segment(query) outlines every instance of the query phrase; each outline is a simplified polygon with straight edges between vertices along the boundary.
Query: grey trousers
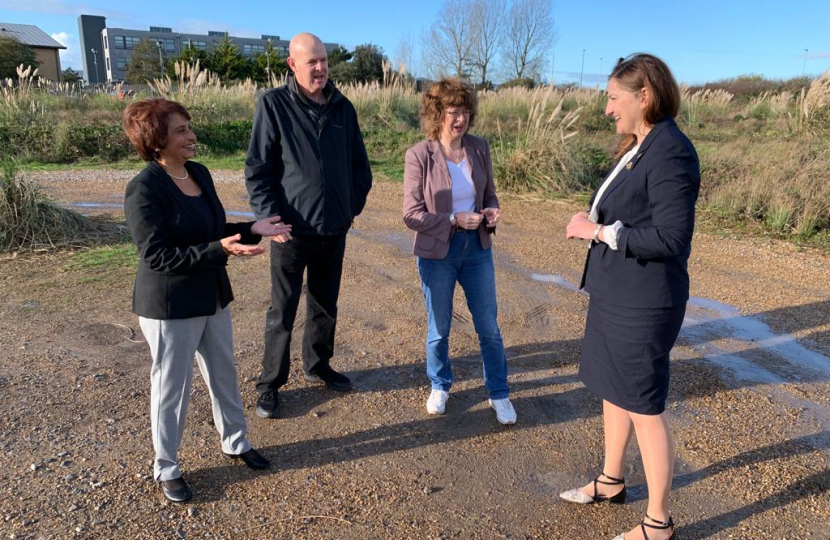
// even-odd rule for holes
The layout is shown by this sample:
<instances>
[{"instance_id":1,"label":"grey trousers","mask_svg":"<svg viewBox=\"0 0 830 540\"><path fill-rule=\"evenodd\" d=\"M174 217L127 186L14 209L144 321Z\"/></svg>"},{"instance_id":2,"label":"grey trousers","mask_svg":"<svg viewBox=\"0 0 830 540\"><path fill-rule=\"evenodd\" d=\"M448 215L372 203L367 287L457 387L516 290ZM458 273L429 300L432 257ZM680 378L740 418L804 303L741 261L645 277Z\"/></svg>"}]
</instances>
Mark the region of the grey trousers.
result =
<instances>
[{"instance_id":1,"label":"grey trousers","mask_svg":"<svg viewBox=\"0 0 830 540\"><path fill-rule=\"evenodd\" d=\"M221 437L222 451L228 454L240 454L249 450L251 445L246 438L246 425L233 357L232 324L230 310L228 306L211 316L182 319L158 320L139 317L140 326L151 351L153 362L151 370L151 422L153 446L155 451L154 474L156 482L180 478L177 454L183 435L191 388L194 354L211 396L214 423Z\"/></svg>"}]
</instances>

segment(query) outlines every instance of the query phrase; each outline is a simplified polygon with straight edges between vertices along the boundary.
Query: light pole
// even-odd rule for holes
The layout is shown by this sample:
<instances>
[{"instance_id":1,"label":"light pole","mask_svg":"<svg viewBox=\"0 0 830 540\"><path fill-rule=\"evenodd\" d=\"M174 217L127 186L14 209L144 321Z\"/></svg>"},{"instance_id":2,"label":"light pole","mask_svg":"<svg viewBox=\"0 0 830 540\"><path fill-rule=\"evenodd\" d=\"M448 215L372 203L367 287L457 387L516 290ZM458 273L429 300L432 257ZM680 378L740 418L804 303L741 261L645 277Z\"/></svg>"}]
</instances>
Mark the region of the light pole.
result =
<instances>
[{"instance_id":1,"label":"light pole","mask_svg":"<svg viewBox=\"0 0 830 540\"><path fill-rule=\"evenodd\" d=\"M583 49L582 54L582 65L580 75L580 85L579 83L580 89L583 85L584 63L584 61L586 49Z\"/></svg>"},{"instance_id":2,"label":"light pole","mask_svg":"<svg viewBox=\"0 0 830 540\"><path fill-rule=\"evenodd\" d=\"M600 75L604 75L603 68L603 58L601 57L599 58L600 62Z\"/></svg>"},{"instance_id":3,"label":"light pole","mask_svg":"<svg viewBox=\"0 0 830 540\"><path fill-rule=\"evenodd\" d=\"M267 65L266 69L270 81L270 53L272 49L272 39L268 37L268 47L266 53Z\"/></svg>"},{"instance_id":4,"label":"light pole","mask_svg":"<svg viewBox=\"0 0 830 540\"><path fill-rule=\"evenodd\" d=\"M93 56L93 60L95 68L95 73L96 83L100 83L101 82L98 69L97 58L97 51L94 47L89 50L92 52Z\"/></svg>"},{"instance_id":5,"label":"light pole","mask_svg":"<svg viewBox=\"0 0 830 540\"><path fill-rule=\"evenodd\" d=\"M160 77L161 79L164 75L163 59L162 54L162 43L161 39L156 40L159 56Z\"/></svg>"},{"instance_id":6,"label":"light pole","mask_svg":"<svg viewBox=\"0 0 830 540\"><path fill-rule=\"evenodd\" d=\"M555 88L555 52L554 52L552 57L551 76L551 86Z\"/></svg>"},{"instance_id":7,"label":"light pole","mask_svg":"<svg viewBox=\"0 0 830 540\"><path fill-rule=\"evenodd\" d=\"M804 76L806 72L806 63L808 50L806 47L804 50L804 59L802 72L802 76Z\"/></svg>"}]
</instances>

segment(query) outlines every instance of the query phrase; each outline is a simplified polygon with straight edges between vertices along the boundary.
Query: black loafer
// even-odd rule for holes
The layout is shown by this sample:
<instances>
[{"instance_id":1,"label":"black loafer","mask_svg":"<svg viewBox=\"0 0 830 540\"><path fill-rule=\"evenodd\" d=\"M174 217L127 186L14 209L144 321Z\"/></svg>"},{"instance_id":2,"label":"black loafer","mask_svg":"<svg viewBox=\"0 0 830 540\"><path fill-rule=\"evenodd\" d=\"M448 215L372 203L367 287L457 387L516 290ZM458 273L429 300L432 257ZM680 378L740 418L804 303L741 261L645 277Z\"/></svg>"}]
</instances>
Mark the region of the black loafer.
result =
<instances>
[{"instance_id":1,"label":"black loafer","mask_svg":"<svg viewBox=\"0 0 830 540\"><path fill-rule=\"evenodd\" d=\"M279 403L278 392L273 389L269 389L258 395L256 410L256 414L261 418L276 418L278 415Z\"/></svg>"},{"instance_id":2,"label":"black loafer","mask_svg":"<svg viewBox=\"0 0 830 540\"><path fill-rule=\"evenodd\" d=\"M323 382L331 390L342 392L346 392L352 390L352 384L349 378L326 365L317 368L314 373L305 373L305 379L312 382Z\"/></svg>"},{"instance_id":3,"label":"black loafer","mask_svg":"<svg viewBox=\"0 0 830 540\"><path fill-rule=\"evenodd\" d=\"M224 454L228 457L234 459L240 459L250 468L256 470L265 469L270 466L270 461L263 456L255 449L253 448L239 455L229 454Z\"/></svg>"},{"instance_id":4,"label":"black loafer","mask_svg":"<svg viewBox=\"0 0 830 540\"><path fill-rule=\"evenodd\" d=\"M182 477L171 480L160 482L161 488L164 495L167 499L173 502L178 503L186 502L192 498L192 492L190 487Z\"/></svg>"}]
</instances>

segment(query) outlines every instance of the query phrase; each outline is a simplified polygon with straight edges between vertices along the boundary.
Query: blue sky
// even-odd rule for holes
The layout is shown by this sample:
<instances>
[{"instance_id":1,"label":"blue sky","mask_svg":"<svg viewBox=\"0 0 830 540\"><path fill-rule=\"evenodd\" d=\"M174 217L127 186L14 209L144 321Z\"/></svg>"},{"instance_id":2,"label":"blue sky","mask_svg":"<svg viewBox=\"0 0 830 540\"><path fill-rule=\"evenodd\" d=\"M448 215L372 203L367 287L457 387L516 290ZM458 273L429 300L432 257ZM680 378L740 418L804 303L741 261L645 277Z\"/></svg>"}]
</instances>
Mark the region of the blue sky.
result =
<instances>
[{"instance_id":1,"label":"blue sky","mask_svg":"<svg viewBox=\"0 0 830 540\"><path fill-rule=\"evenodd\" d=\"M773 78L788 78L806 73L816 75L830 69L830 0L753 1L743 0L642 0L631 2L590 0L570 1L560 0L554 4L554 19L559 38L549 57L544 77L549 79L552 67L557 82L578 81L585 49L584 81L590 84L603 81L615 58L637 51L648 51L666 59L679 81L698 83L751 73ZM62 65L80 68L77 16L81 13L107 16L107 26L146 29L151 25L172 27L174 31L203 32L222 29L239 36L279 35L285 39L300 31L313 31L326 41L340 42L350 48L366 42L378 44L392 57L403 39L411 42L417 59L423 35L436 20L443 0L396 1L392 0L353 0L298 2L203 0L142 0L137 2L40 0L0 0L0 22L36 25L68 46ZM423 72L423 67L416 63L414 72Z\"/></svg>"}]
</instances>

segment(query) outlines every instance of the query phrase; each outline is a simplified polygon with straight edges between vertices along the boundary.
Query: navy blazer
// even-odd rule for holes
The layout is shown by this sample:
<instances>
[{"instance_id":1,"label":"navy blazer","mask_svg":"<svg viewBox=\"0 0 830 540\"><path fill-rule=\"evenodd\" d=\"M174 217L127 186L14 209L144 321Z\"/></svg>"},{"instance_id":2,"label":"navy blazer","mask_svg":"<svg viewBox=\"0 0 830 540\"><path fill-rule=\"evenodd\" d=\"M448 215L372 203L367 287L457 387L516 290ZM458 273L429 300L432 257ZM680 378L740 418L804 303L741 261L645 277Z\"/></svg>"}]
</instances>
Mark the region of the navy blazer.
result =
<instances>
[{"instance_id":1,"label":"navy blazer","mask_svg":"<svg viewBox=\"0 0 830 540\"><path fill-rule=\"evenodd\" d=\"M657 123L647 135L634 158L618 174L603 194L597 208L600 224L610 225L619 220L625 227L620 234L617 252L604 243L593 243L587 257L580 287L602 301L628 307L669 307L685 304L689 297L689 277L687 269L695 218L695 206L700 186L699 160L693 145L679 129L672 118L667 117ZM592 205L596 191L590 200Z\"/></svg>"},{"instance_id":2,"label":"navy blazer","mask_svg":"<svg viewBox=\"0 0 830 540\"><path fill-rule=\"evenodd\" d=\"M262 239L250 231L254 222L240 223L227 223L225 213L207 168L196 162L187 162L185 166L191 177L195 180L211 207L214 219L210 227L206 228L188 214L183 193L158 163L151 162L127 185L125 197L125 214L130 231L139 251L140 259L135 282L132 307L133 312L142 317L163 320L215 315L218 306L225 307L234 299L226 269L228 257L221 246L220 239L241 233L241 243L256 244Z\"/></svg>"}]
</instances>

